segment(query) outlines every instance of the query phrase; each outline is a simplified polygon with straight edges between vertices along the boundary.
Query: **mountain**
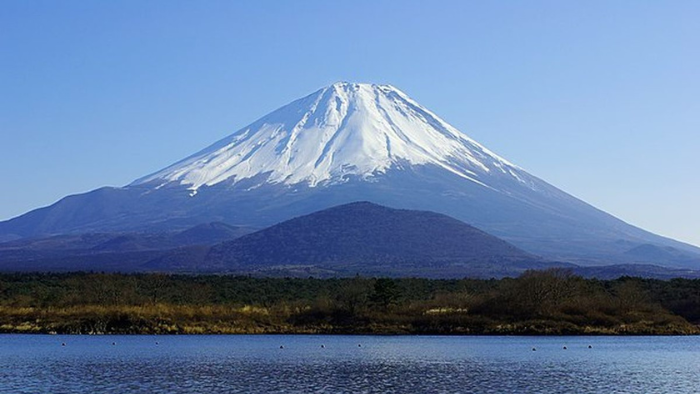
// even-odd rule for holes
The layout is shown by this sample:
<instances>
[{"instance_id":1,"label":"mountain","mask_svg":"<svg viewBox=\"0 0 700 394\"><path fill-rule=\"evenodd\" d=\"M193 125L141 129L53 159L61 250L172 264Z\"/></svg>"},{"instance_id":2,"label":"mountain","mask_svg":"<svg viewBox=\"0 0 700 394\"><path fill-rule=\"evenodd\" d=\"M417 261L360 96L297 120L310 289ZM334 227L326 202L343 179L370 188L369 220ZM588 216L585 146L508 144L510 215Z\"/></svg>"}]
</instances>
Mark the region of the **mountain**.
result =
<instances>
[{"instance_id":1,"label":"mountain","mask_svg":"<svg viewBox=\"0 0 700 394\"><path fill-rule=\"evenodd\" d=\"M331 208L289 220L254 233L204 249L199 247L180 249L148 264L149 269L171 271L273 273L317 275L345 275L359 273L364 275L446 277L517 275L528 268L550 267L558 264L545 262L540 258L527 253L502 240L448 216L431 212L393 209L366 202L357 202Z\"/></svg>"},{"instance_id":2,"label":"mountain","mask_svg":"<svg viewBox=\"0 0 700 394\"><path fill-rule=\"evenodd\" d=\"M283 107L187 158L123 187L105 188L65 198L52 205L0 223L0 237L6 239L72 233L100 232L171 231L215 221L260 228L325 208L356 201L368 201L395 208L433 211L451 216L505 240L530 253L585 265L632 264L639 262L640 256L627 251L637 246L650 245L661 249L671 247L683 253L656 254L655 264L671 267L700 268L700 248L656 235L630 225L573 197L498 156L447 123L393 86L349 83L336 83Z\"/></svg>"},{"instance_id":3,"label":"mountain","mask_svg":"<svg viewBox=\"0 0 700 394\"><path fill-rule=\"evenodd\" d=\"M183 231L154 233L96 233L59 235L50 237L21 239L0 244L0 271L29 271L46 270L71 271L80 270L121 271L126 272L139 269L140 265L163 254L168 250L179 247L198 245L211 245L231 240L254 231L253 229L229 226L223 223L213 222L196 226Z\"/></svg>"}]
</instances>

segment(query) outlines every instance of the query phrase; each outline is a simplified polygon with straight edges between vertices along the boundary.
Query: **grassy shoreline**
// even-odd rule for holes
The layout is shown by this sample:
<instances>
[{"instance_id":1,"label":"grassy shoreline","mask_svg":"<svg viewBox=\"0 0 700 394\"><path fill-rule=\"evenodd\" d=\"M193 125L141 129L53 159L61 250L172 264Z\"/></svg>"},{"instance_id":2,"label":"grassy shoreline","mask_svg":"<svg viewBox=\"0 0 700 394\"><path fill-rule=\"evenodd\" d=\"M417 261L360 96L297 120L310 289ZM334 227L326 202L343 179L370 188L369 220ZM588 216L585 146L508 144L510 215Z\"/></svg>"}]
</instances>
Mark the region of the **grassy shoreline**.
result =
<instances>
[{"instance_id":1,"label":"grassy shoreline","mask_svg":"<svg viewBox=\"0 0 700 394\"><path fill-rule=\"evenodd\" d=\"M54 334L170 334L174 335L221 334L442 335L700 335L700 281L681 279L666 281L635 278L622 278L612 281L584 279L561 270L530 271L521 277L496 280L448 280L369 278L304 279L140 274L133 275L82 273L60 274L0 274L0 333Z\"/></svg>"}]
</instances>

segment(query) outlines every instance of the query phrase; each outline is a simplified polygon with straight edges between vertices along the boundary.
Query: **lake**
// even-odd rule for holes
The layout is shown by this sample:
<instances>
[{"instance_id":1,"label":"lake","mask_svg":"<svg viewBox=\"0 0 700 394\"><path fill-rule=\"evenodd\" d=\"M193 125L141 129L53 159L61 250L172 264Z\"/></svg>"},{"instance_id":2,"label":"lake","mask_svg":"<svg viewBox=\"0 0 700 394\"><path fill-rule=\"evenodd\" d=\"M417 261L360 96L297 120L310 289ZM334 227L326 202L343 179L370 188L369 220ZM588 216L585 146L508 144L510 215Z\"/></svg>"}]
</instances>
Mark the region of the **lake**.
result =
<instances>
[{"instance_id":1,"label":"lake","mask_svg":"<svg viewBox=\"0 0 700 394\"><path fill-rule=\"evenodd\" d=\"M314 336L307 335L175 336L109 336L11 335L0 335L0 392L5 393L284 393L493 393L516 392L541 393L694 393L700 391L700 337L511 337L445 336Z\"/></svg>"}]
</instances>

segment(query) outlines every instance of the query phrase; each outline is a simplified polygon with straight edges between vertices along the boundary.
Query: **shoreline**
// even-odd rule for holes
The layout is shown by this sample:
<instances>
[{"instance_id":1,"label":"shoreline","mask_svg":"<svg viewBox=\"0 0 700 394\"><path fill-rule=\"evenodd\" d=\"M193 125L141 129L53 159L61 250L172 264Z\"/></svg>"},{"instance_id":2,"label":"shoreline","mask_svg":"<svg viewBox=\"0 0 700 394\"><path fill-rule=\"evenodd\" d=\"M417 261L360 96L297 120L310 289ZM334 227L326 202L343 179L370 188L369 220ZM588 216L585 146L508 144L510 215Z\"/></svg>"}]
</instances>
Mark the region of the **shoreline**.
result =
<instances>
[{"instance_id":1,"label":"shoreline","mask_svg":"<svg viewBox=\"0 0 700 394\"><path fill-rule=\"evenodd\" d=\"M415 332L380 330L375 331L349 330L282 330L275 331L255 330L248 331L236 330L214 331L198 330L194 331L185 326L182 330L167 332L156 332L145 330L98 332L64 331L32 330L0 330L0 335L35 335L58 336L64 335L87 336L209 336L213 335L222 336L263 336L268 335L279 336L283 335L304 336L318 335L323 336L372 336L413 337L443 336L458 337L474 337L478 336L489 337L501 336L506 337L626 337L653 336L700 336L700 327L697 326L690 330L668 330L618 331L607 329L591 329L580 332L523 331L485 331L475 332L457 331L449 332L429 331Z\"/></svg>"},{"instance_id":2,"label":"shoreline","mask_svg":"<svg viewBox=\"0 0 700 394\"><path fill-rule=\"evenodd\" d=\"M107 337L124 336L129 337L148 336L171 337L185 336L190 337L221 336L249 336L253 337L272 336L317 336L338 337L342 336L363 337L538 337L542 338L547 337L649 337L693 337L700 336L700 333L677 334L661 333L654 334L650 333L644 334L602 334L598 333L582 334L508 334L504 333L492 334L477 333L479 334L416 334L394 333L271 333L230 333L226 334L218 333L163 333L159 334L139 333L56 333L34 332L0 332L0 337L5 336L44 336L55 337L64 336Z\"/></svg>"},{"instance_id":3,"label":"shoreline","mask_svg":"<svg viewBox=\"0 0 700 394\"><path fill-rule=\"evenodd\" d=\"M439 280L412 278L354 278L312 279L203 276L198 277L151 274L97 274L93 273L0 275L0 333L192 335L241 334L395 335L490 335L533 336L588 335L615 336L644 335L700 335L700 280L677 279L672 281L629 278L608 281L585 279L560 270L529 271L520 277L497 280Z\"/></svg>"}]
</instances>

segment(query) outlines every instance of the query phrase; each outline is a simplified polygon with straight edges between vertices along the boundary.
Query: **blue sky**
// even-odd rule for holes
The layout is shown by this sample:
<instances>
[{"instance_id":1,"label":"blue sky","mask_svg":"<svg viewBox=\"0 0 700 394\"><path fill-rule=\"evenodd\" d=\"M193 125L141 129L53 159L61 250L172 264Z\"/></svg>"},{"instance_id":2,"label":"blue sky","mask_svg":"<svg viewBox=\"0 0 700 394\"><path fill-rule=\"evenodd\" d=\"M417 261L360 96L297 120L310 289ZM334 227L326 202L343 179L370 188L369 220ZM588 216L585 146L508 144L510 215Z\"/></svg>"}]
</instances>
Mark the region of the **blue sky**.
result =
<instances>
[{"instance_id":1,"label":"blue sky","mask_svg":"<svg viewBox=\"0 0 700 394\"><path fill-rule=\"evenodd\" d=\"M9 218L72 194L107 185L120 186L180 159L290 101L338 80L393 84L490 149L558 187L633 224L700 246L700 1L620 1L552 2L528 1L477 2L455 1L234 1L0 1L0 13L0 218Z\"/></svg>"}]
</instances>

